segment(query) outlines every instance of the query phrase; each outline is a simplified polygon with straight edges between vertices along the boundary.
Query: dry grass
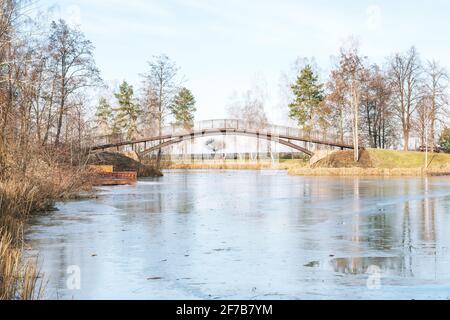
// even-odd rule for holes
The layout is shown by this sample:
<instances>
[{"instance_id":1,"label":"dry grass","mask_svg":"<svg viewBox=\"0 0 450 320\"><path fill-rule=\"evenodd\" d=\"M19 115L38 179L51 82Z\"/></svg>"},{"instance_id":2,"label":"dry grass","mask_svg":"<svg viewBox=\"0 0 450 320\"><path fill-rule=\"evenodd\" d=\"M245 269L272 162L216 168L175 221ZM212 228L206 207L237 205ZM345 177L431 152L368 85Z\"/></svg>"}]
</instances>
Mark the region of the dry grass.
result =
<instances>
[{"instance_id":1,"label":"dry grass","mask_svg":"<svg viewBox=\"0 0 450 320\"><path fill-rule=\"evenodd\" d=\"M450 175L450 169L430 169L426 170L422 168L394 168L390 169L380 168L363 168L356 167L352 168L293 168L289 170L289 174L293 175L308 176L375 176L390 177L413 176L425 176L446 175Z\"/></svg>"},{"instance_id":2,"label":"dry grass","mask_svg":"<svg viewBox=\"0 0 450 320\"><path fill-rule=\"evenodd\" d=\"M7 181L5 182L0 182L0 286L0 300L23 299L32 299L39 298L40 295L37 284L39 276L35 266L30 262L23 263L22 258L24 222L31 212L34 206L41 207L47 204L42 203L38 194L39 188L26 182L22 183L18 181Z\"/></svg>"},{"instance_id":3,"label":"dry grass","mask_svg":"<svg viewBox=\"0 0 450 320\"><path fill-rule=\"evenodd\" d=\"M51 163L40 160L43 158L36 158L28 167L25 172L11 170L8 178L0 181L0 300L25 299L41 299L43 291L43 280L36 266L36 262L32 260L23 261L23 244L24 226L28 217L35 212L49 209L57 199L68 199L82 189L88 180L85 171L66 166Z\"/></svg>"},{"instance_id":4,"label":"dry grass","mask_svg":"<svg viewBox=\"0 0 450 320\"><path fill-rule=\"evenodd\" d=\"M307 162L300 160L281 160L273 162L271 161L263 160L259 162L253 161L243 161L233 160L221 161L208 160L204 161L196 161L189 163L174 162L170 162L163 163L163 169L200 169L223 170L287 170L291 168L298 167L303 167L307 165Z\"/></svg>"},{"instance_id":5,"label":"dry grass","mask_svg":"<svg viewBox=\"0 0 450 320\"><path fill-rule=\"evenodd\" d=\"M424 169L425 163L425 154L418 152L406 152L398 151L366 149L363 154L363 161L356 166L353 162L353 151L339 151L317 163L312 169L306 160L280 160L273 163L267 160L262 160L258 163L254 161L222 160L210 160L189 162L185 163L179 162L169 162L163 163L163 168L168 169L193 169L244 170L262 170L269 169L288 170L289 174L293 175L314 176L386 176L384 177L407 176L444 175L450 175L450 155L446 154L430 154L429 159L429 166L427 170Z\"/></svg>"},{"instance_id":6,"label":"dry grass","mask_svg":"<svg viewBox=\"0 0 450 320\"><path fill-rule=\"evenodd\" d=\"M336 151L328 155L322 159L316 162L312 167L317 168L353 168L357 167L364 168L370 168L374 167L369 151L363 150L360 154L360 160L357 162L354 161L354 154L353 150L347 150L343 151Z\"/></svg>"},{"instance_id":7,"label":"dry grass","mask_svg":"<svg viewBox=\"0 0 450 320\"><path fill-rule=\"evenodd\" d=\"M13 243L16 241L11 235L4 231L0 231L2 235L0 239L0 300L9 300L13 299L30 300L40 299L43 294L43 287L39 272L36 267L36 263L31 260L23 263L22 248Z\"/></svg>"}]
</instances>

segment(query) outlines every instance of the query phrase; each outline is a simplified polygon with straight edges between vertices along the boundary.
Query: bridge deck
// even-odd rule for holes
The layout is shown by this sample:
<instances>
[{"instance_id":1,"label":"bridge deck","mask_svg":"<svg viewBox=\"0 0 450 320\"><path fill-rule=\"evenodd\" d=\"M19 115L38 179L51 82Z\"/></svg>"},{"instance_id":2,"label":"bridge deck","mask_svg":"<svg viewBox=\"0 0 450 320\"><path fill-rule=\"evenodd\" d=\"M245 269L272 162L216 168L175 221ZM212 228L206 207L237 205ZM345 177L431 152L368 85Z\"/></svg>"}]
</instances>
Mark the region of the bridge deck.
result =
<instances>
[{"instance_id":1,"label":"bridge deck","mask_svg":"<svg viewBox=\"0 0 450 320\"><path fill-rule=\"evenodd\" d=\"M134 139L128 139L122 134L97 137L91 145L91 150L102 150L129 145L133 145L150 142L172 140L174 143L190 139L213 135L239 135L260 137L284 144L291 143L288 141L298 141L343 148L353 148L352 140L348 137L341 138L336 133L315 131L308 132L295 128L273 125L261 125L256 123L237 120L224 119L222 120L212 120L197 122L191 130L180 126L169 126L161 129L161 135L156 134Z\"/></svg>"}]
</instances>

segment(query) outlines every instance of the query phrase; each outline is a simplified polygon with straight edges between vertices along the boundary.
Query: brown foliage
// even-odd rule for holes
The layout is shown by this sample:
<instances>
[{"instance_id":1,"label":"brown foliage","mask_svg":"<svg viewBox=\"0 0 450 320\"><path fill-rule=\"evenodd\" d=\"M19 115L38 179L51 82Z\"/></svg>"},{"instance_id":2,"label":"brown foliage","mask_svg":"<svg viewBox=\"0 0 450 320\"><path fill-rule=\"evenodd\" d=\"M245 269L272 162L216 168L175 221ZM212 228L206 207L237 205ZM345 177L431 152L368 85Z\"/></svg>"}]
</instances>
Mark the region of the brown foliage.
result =
<instances>
[{"instance_id":1,"label":"brown foliage","mask_svg":"<svg viewBox=\"0 0 450 320\"><path fill-rule=\"evenodd\" d=\"M24 171L20 161L14 161L13 155L8 154L8 178L0 179L0 299L38 299L42 297L43 287L43 281L36 266L36 261L32 260L24 261L22 256L23 242L23 236L26 220L31 214L48 209L52 206L55 200L62 199L67 199L88 186L88 173L81 167L73 167L63 162L55 161L54 154L41 150L30 154Z\"/></svg>"}]
</instances>

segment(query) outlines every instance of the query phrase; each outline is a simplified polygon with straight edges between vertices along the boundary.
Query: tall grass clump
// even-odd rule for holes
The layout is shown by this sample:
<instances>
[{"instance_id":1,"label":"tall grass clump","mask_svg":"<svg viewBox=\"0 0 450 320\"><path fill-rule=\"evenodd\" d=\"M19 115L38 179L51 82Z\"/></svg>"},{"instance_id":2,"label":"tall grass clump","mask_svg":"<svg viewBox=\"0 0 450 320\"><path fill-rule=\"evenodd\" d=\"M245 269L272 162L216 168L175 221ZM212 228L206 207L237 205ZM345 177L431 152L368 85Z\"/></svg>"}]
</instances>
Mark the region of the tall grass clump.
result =
<instances>
[{"instance_id":1,"label":"tall grass clump","mask_svg":"<svg viewBox=\"0 0 450 320\"><path fill-rule=\"evenodd\" d=\"M9 180L0 182L0 285L0 299L4 300L19 299L38 299L41 293L37 284L39 275L33 261L23 261L22 250L23 252L23 244L24 222L29 215L34 205L35 199L39 199L37 192L38 188L31 185L25 181L24 183Z\"/></svg>"},{"instance_id":2,"label":"tall grass clump","mask_svg":"<svg viewBox=\"0 0 450 320\"><path fill-rule=\"evenodd\" d=\"M0 179L0 300L30 300L43 298L43 278L38 269L35 259L26 259L23 254L24 244L24 231L27 219L34 213L47 210L53 206L54 201L67 199L80 191L89 183L87 172L80 166L75 167L55 161L49 161L40 154L34 158L29 160L25 169L12 165L8 167L8 174Z\"/></svg>"}]
</instances>

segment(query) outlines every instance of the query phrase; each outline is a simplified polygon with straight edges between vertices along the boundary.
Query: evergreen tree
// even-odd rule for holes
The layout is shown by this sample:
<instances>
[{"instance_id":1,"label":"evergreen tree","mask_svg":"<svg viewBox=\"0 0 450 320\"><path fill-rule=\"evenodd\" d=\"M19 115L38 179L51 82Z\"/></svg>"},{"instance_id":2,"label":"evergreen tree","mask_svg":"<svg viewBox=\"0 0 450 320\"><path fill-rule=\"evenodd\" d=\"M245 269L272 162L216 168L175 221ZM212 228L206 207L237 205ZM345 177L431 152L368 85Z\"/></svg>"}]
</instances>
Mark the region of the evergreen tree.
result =
<instances>
[{"instance_id":1,"label":"evergreen tree","mask_svg":"<svg viewBox=\"0 0 450 320\"><path fill-rule=\"evenodd\" d=\"M174 101L170 107L170 110L174 116L176 121L177 125L181 125L187 128L192 128L194 120L194 114L196 111L195 105L196 101L190 90L186 88L182 88L179 92L174 99Z\"/></svg>"},{"instance_id":2,"label":"evergreen tree","mask_svg":"<svg viewBox=\"0 0 450 320\"><path fill-rule=\"evenodd\" d=\"M440 139L439 143L440 147L446 151L446 152L450 153L450 128L445 128L442 133Z\"/></svg>"},{"instance_id":3,"label":"evergreen tree","mask_svg":"<svg viewBox=\"0 0 450 320\"><path fill-rule=\"evenodd\" d=\"M127 134L127 139L131 139L135 137L135 136L138 131L137 122L140 112L141 112L140 107L136 102L134 98L134 93L133 86L129 85L125 80L119 87L119 92L114 95L118 101L119 105L115 110L116 114L113 129L115 131L120 131L124 130Z\"/></svg>"},{"instance_id":4,"label":"evergreen tree","mask_svg":"<svg viewBox=\"0 0 450 320\"><path fill-rule=\"evenodd\" d=\"M314 72L311 66L307 64L301 71L294 85L291 86L294 96L294 102L289 105L290 111L290 117L298 122L298 125L308 130L311 130L313 126L314 116L320 116L320 108L321 104L324 99L324 94L323 85L318 82L318 77Z\"/></svg>"},{"instance_id":5,"label":"evergreen tree","mask_svg":"<svg viewBox=\"0 0 450 320\"><path fill-rule=\"evenodd\" d=\"M105 131L109 133L110 129L111 122L113 114L112 113L112 109L109 103L105 97L101 97L99 101L99 103L97 107L96 118L97 124L101 130Z\"/></svg>"}]
</instances>

